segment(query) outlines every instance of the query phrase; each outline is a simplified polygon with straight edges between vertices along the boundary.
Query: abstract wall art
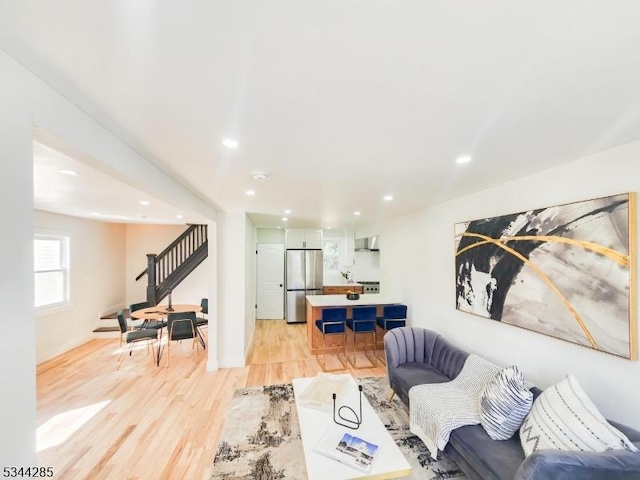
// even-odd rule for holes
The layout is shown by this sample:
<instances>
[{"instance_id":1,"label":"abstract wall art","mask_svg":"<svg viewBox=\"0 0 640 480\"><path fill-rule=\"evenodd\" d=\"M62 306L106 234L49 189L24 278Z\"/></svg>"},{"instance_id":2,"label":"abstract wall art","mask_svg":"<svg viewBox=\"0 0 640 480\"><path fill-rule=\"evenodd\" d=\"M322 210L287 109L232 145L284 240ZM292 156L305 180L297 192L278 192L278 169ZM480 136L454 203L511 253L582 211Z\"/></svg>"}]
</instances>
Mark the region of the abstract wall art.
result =
<instances>
[{"instance_id":1,"label":"abstract wall art","mask_svg":"<svg viewBox=\"0 0 640 480\"><path fill-rule=\"evenodd\" d=\"M486 318L520 327L629 359L637 359L636 288L636 203L635 192L617 195L455 224L456 309Z\"/></svg>"}]
</instances>

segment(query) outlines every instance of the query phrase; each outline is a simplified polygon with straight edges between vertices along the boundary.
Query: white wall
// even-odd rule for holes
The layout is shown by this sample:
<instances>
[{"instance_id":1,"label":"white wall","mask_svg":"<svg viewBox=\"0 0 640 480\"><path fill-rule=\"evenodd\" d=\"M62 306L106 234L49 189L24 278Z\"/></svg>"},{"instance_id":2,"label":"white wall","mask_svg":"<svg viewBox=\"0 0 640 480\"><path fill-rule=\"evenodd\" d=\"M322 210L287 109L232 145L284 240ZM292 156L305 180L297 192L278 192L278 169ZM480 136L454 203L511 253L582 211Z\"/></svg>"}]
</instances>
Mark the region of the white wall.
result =
<instances>
[{"instance_id":1,"label":"white wall","mask_svg":"<svg viewBox=\"0 0 640 480\"><path fill-rule=\"evenodd\" d=\"M32 144L35 128L45 143L59 142L56 147L65 146L94 166L162 200L213 220L217 213L214 206L205 202L138 153L6 54L0 49L0 152L4 180L0 200L6 206L2 224L11 231L11 235L1 235L5 256L5 263L0 276L4 312L3 335L12 339L0 349L0 363L12 366L4 371L3 383L12 387L4 388L0 398L0 423L3 429L0 442L0 465L36 465L35 442L36 415L35 378L36 351L35 316L33 306L33 257L32 247L33 225L33 159Z\"/></svg>"},{"instance_id":2,"label":"white wall","mask_svg":"<svg viewBox=\"0 0 640 480\"><path fill-rule=\"evenodd\" d=\"M369 252L355 252L355 263L354 268L356 281L380 281L380 261L381 251L371 251Z\"/></svg>"},{"instance_id":3,"label":"white wall","mask_svg":"<svg viewBox=\"0 0 640 480\"><path fill-rule=\"evenodd\" d=\"M528 378L542 388L557 382L569 373L573 373L605 416L640 429L640 410L636 407L640 402L640 362L627 360L522 329L457 311L455 307L453 226L457 222L494 216L625 192L640 190L640 142L634 142L502 185L425 209L380 225L384 238L384 252L381 258L382 280L386 294L395 295L408 304L411 324L437 330L453 343L503 365L518 364Z\"/></svg>"},{"instance_id":4,"label":"white wall","mask_svg":"<svg viewBox=\"0 0 640 480\"><path fill-rule=\"evenodd\" d=\"M245 214L245 318L244 345L245 359L255 330L256 314L256 281L257 259L256 251L257 239L257 234L256 229L248 216Z\"/></svg>"},{"instance_id":5,"label":"white wall","mask_svg":"<svg viewBox=\"0 0 640 480\"><path fill-rule=\"evenodd\" d=\"M3 341L0 350L0 365L4 366L2 376L3 387L0 391L0 466L23 466L36 465L35 443L36 417L35 368L36 362L33 287L33 163L30 98L27 91L30 80L28 72L17 70L15 64L0 51L0 150L0 163L3 181L0 190L0 202L3 206L0 241L3 263L0 273L0 301L3 306L1 321Z\"/></svg>"},{"instance_id":6,"label":"white wall","mask_svg":"<svg viewBox=\"0 0 640 480\"><path fill-rule=\"evenodd\" d=\"M159 254L189 227L182 225L158 225L126 224L126 304L141 302L146 300L147 275L143 276L139 281L134 280L146 267L147 253ZM172 303L178 303L199 304L202 298L208 298L209 286L209 280L208 276L210 259L206 258L172 293ZM161 303L168 303L166 297Z\"/></svg>"},{"instance_id":7,"label":"white wall","mask_svg":"<svg viewBox=\"0 0 640 480\"><path fill-rule=\"evenodd\" d=\"M208 342L207 350L208 356L207 369L211 371L219 369L218 330L219 323L218 318L219 296L218 284L219 262L219 227L218 222L210 221L208 224L208 254L207 261L203 263L206 265L206 277L208 281Z\"/></svg>"},{"instance_id":8,"label":"white wall","mask_svg":"<svg viewBox=\"0 0 640 480\"><path fill-rule=\"evenodd\" d=\"M258 228L256 233L257 239L257 243L264 244L285 244L285 229L269 228Z\"/></svg>"},{"instance_id":9,"label":"white wall","mask_svg":"<svg viewBox=\"0 0 640 480\"><path fill-rule=\"evenodd\" d=\"M245 280L246 274L246 251L245 247L246 231L245 214L241 212L221 212L218 216L217 242L219 247L217 260L218 264L217 280L218 284L218 297L217 314L218 322L217 333L218 363L221 368L244 366L245 362L245 320L246 304L245 300L246 288Z\"/></svg>"},{"instance_id":10,"label":"white wall","mask_svg":"<svg viewBox=\"0 0 640 480\"><path fill-rule=\"evenodd\" d=\"M92 331L98 321L100 314L118 308L123 308L124 290L125 238L124 225L99 222L36 210L34 224L36 233L52 233L70 236L70 256L69 283L70 301L68 306L43 311L36 316L36 356L38 364L89 340L93 337Z\"/></svg>"}]
</instances>

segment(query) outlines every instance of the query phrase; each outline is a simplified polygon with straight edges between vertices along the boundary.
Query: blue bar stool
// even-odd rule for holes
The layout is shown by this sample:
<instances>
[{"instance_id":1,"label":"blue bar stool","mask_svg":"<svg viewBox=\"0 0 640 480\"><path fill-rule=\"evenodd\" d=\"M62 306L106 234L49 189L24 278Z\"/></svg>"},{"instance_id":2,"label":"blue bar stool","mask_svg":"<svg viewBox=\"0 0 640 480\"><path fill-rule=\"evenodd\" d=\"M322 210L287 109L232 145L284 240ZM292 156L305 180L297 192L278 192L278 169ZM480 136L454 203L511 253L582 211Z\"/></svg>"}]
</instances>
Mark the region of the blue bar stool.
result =
<instances>
[{"instance_id":1,"label":"blue bar stool","mask_svg":"<svg viewBox=\"0 0 640 480\"><path fill-rule=\"evenodd\" d=\"M383 307L383 317L377 317L377 326L383 330L383 337L386 332L395 328L406 326L407 312L407 306L402 304L395 304L391 305L387 305ZM386 366L386 359L384 353L380 359Z\"/></svg>"},{"instance_id":2,"label":"blue bar stool","mask_svg":"<svg viewBox=\"0 0 640 480\"><path fill-rule=\"evenodd\" d=\"M373 368L377 367L376 346L376 314L377 308L374 306L354 306L352 309L352 319L347 319L346 323L352 334L353 361L349 358L347 350L347 359L354 369ZM364 352L365 357L370 361L369 365L357 366L356 359L356 351L357 345L356 340L357 336L366 336L370 335L372 340L371 343L363 342ZM372 353L371 357L367 352L367 346L371 347Z\"/></svg>"},{"instance_id":3,"label":"blue bar stool","mask_svg":"<svg viewBox=\"0 0 640 480\"><path fill-rule=\"evenodd\" d=\"M347 309L343 307L338 308L324 308L322 311L322 318L315 321L316 326L320 331L322 335L322 347L317 350L322 350L322 362L318 358L318 354L316 354L316 358L325 372L347 369L346 352L346 331ZM327 369L325 359L325 354L327 349L325 341L327 336L337 336L342 335L342 345L329 347L333 349L338 348L343 348L344 357L340 359L340 354L338 351L337 357L343 368Z\"/></svg>"}]
</instances>

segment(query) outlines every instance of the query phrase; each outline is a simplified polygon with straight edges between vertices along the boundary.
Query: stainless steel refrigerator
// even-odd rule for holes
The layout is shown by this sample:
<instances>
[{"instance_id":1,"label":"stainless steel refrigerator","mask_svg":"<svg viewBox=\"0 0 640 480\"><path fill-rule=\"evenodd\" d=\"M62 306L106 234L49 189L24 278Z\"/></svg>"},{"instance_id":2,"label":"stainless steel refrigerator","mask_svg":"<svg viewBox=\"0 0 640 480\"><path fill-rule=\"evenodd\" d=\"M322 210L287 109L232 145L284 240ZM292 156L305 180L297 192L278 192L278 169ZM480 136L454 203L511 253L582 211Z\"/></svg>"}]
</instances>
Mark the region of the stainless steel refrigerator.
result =
<instances>
[{"instance_id":1,"label":"stainless steel refrigerator","mask_svg":"<svg viewBox=\"0 0 640 480\"><path fill-rule=\"evenodd\" d=\"M323 295L323 255L322 250L294 249L286 249L285 271L286 287L285 318L287 323L299 323L306 322L306 295Z\"/></svg>"}]
</instances>

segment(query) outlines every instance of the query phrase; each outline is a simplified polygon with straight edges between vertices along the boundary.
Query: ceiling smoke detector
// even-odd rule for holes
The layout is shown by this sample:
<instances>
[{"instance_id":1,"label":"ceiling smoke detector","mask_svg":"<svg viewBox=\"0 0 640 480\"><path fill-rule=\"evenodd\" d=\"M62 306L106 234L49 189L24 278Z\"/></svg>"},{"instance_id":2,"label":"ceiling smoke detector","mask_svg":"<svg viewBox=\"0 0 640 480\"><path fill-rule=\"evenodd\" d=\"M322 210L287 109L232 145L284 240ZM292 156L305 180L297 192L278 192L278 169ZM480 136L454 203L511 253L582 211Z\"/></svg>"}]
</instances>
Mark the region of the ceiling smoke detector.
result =
<instances>
[{"instance_id":1,"label":"ceiling smoke detector","mask_svg":"<svg viewBox=\"0 0 640 480\"><path fill-rule=\"evenodd\" d=\"M251 174L254 181L263 181L267 179L269 175L265 172L254 172Z\"/></svg>"}]
</instances>

